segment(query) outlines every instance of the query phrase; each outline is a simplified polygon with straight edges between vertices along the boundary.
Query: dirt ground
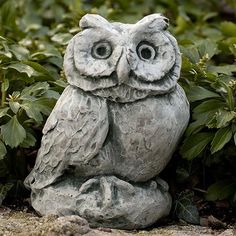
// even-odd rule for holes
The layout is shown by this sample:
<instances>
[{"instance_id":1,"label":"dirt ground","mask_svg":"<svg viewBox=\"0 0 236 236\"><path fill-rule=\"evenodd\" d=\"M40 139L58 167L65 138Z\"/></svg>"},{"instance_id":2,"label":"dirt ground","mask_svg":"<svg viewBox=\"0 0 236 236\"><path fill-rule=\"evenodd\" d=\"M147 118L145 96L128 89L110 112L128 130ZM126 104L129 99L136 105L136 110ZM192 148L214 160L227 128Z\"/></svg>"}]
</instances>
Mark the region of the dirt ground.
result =
<instances>
[{"instance_id":1,"label":"dirt ground","mask_svg":"<svg viewBox=\"0 0 236 236\"><path fill-rule=\"evenodd\" d=\"M22 211L14 211L7 208L0 208L0 236L80 236L78 235L94 236L147 236L145 235L152 236L156 235L159 236L207 236L211 235L224 236L231 236L236 235L236 228L232 227L222 230L214 230L210 228L206 227L191 225L184 224L180 224L161 226L157 228L153 228L148 230L132 231L122 230L106 229L108 228L91 229L88 224L86 220L77 216L67 216L63 217L51 216L40 217L33 213L29 213Z\"/></svg>"}]
</instances>

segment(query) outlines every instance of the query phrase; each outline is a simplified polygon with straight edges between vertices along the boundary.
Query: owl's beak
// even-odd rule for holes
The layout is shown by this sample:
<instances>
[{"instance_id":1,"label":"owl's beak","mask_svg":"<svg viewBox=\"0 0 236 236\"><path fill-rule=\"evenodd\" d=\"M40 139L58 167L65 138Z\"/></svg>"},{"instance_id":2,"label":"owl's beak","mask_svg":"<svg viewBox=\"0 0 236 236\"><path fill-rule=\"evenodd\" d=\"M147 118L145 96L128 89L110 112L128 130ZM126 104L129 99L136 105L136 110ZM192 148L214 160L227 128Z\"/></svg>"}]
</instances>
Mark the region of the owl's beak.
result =
<instances>
[{"instance_id":1,"label":"owl's beak","mask_svg":"<svg viewBox=\"0 0 236 236\"><path fill-rule=\"evenodd\" d=\"M128 80L130 71L130 66L126 56L126 53L122 53L122 54L118 62L116 70L117 74L118 80L119 85L124 83L124 82Z\"/></svg>"}]
</instances>

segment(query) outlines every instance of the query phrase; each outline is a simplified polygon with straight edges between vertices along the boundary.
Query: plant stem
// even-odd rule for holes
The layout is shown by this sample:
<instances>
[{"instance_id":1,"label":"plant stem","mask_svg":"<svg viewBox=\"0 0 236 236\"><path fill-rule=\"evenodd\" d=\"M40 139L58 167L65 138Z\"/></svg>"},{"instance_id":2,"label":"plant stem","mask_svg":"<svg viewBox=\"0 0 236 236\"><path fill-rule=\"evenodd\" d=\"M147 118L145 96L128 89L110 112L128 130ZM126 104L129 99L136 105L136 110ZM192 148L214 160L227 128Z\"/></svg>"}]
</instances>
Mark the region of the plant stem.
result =
<instances>
[{"instance_id":1,"label":"plant stem","mask_svg":"<svg viewBox=\"0 0 236 236\"><path fill-rule=\"evenodd\" d=\"M5 106L6 96L6 91L5 87L6 83L5 74L3 74L3 78L1 88L2 95L1 96L1 107L4 107Z\"/></svg>"},{"instance_id":2,"label":"plant stem","mask_svg":"<svg viewBox=\"0 0 236 236\"><path fill-rule=\"evenodd\" d=\"M6 91L2 91L1 103L1 107L4 107L5 105L6 95ZM4 82L3 81L3 83L4 83Z\"/></svg>"}]
</instances>

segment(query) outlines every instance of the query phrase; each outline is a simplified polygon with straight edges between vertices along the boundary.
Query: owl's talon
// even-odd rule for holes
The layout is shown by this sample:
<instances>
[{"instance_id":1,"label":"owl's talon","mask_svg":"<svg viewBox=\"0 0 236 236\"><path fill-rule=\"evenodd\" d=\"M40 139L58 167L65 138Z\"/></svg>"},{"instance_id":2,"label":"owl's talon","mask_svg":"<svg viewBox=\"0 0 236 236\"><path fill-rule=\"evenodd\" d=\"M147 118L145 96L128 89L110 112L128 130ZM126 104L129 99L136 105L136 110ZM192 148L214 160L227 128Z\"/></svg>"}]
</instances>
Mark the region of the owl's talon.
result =
<instances>
[{"instance_id":1,"label":"owl's talon","mask_svg":"<svg viewBox=\"0 0 236 236\"><path fill-rule=\"evenodd\" d=\"M135 189L133 185L127 182L122 180L118 180L115 185L119 188L125 191L130 195L134 195L135 193Z\"/></svg>"},{"instance_id":2,"label":"owl's talon","mask_svg":"<svg viewBox=\"0 0 236 236\"><path fill-rule=\"evenodd\" d=\"M87 192L89 189L90 188L94 185L98 184L99 182L99 180L97 179L89 179L89 180L82 184L79 190L79 194L83 194Z\"/></svg>"},{"instance_id":3,"label":"owl's talon","mask_svg":"<svg viewBox=\"0 0 236 236\"><path fill-rule=\"evenodd\" d=\"M150 186L151 189L153 190L157 189L157 183L155 181L151 181Z\"/></svg>"},{"instance_id":4,"label":"owl's talon","mask_svg":"<svg viewBox=\"0 0 236 236\"><path fill-rule=\"evenodd\" d=\"M114 186L112 182L110 184L105 177L101 177L100 180L101 188L102 192L103 204L104 207L110 207L112 204L112 194L114 190L113 189Z\"/></svg>"},{"instance_id":5,"label":"owl's talon","mask_svg":"<svg viewBox=\"0 0 236 236\"><path fill-rule=\"evenodd\" d=\"M169 190L169 186L167 182L162 179L158 177L156 177L156 179L157 187L164 192L168 192Z\"/></svg>"},{"instance_id":6,"label":"owl's talon","mask_svg":"<svg viewBox=\"0 0 236 236\"><path fill-rule=\"evenodd\" d=\"M131 196L135 195L135 189L133 185L129 183L119 179L115 177L109 178L105 177L101 177L100 180L100 185L102 192L102 197L103 207L107 208L111 207L115 200L115 187L117 190L117 192L122 192L122 194L126 195Z\"/></svg>"}]
</instances>

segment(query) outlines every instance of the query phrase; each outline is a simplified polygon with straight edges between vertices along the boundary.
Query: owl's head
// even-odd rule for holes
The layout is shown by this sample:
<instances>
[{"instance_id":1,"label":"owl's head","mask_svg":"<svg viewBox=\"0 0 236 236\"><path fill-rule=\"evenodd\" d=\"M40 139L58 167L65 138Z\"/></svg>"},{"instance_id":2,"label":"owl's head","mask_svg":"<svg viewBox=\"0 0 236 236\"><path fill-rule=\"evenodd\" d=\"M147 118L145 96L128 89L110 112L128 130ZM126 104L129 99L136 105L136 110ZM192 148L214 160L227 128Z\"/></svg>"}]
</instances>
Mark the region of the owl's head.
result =
<instances>
[{"instance_id":1,"label":"owl's head","mask_svg":"<svg viewBox=\"0 0 236 236\"><path fill-rule=\"evenodd\" d=\"M167 31L168 25L168 19L160 14L154 14L146 16L135 24L131 24L111 23L99 15L91 14L86 14L80 21L81 31L71 39L67 48L64 61L64 68L69 83L86 91L93 91L111 89L124 85L136 90L155 92L155 94L165 94L172 90L175 86L179 77L181 64L181 58L178 46L174 37Z\"/></svg>"}]
</instances>

